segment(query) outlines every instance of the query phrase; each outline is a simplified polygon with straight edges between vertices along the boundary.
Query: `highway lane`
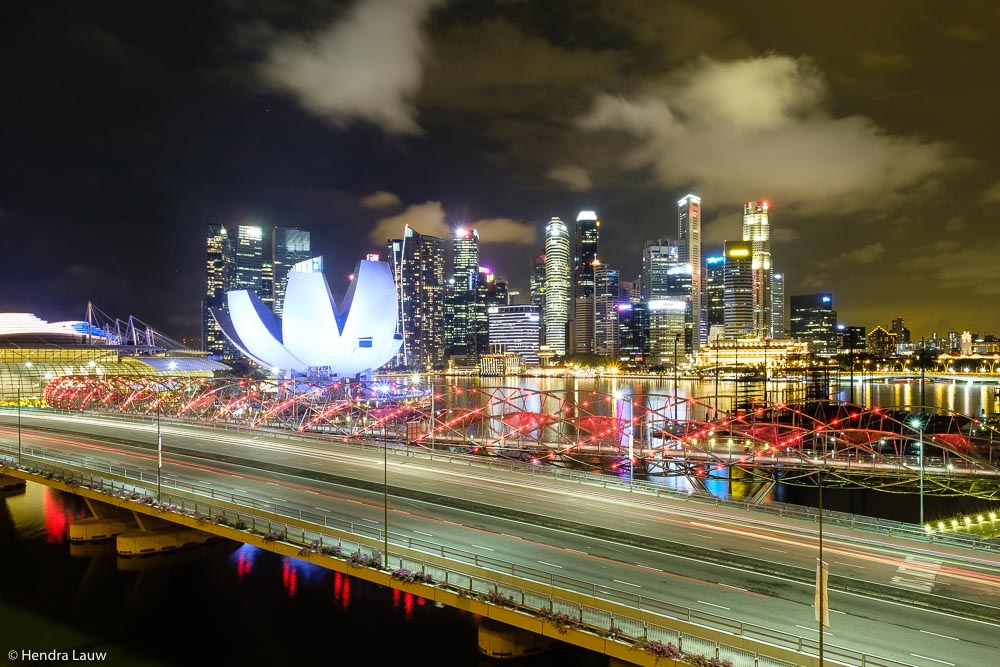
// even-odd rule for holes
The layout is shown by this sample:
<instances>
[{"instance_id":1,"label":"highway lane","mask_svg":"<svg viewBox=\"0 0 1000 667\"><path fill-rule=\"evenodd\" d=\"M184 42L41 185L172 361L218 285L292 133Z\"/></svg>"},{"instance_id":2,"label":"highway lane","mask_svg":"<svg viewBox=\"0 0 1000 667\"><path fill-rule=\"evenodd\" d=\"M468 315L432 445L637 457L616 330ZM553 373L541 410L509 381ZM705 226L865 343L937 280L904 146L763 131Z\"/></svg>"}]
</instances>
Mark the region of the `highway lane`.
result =
<instances>
[{"instance_id":1,"label":"highway lane","mask_svg":"<svg viewBox=\"0 0 1000 667\"><path fill-rule=\"evenodd\" d=\"M468 546L502 562L515 562L555 574L594 582L806 636L815 635L811 585L777 576L765 576L734 565L724 566L513 521L504 520L393 496L390 501L392 537L409 533L413 538ZM518 479L514 474L463 466L458 472L443 463L390 455L389 477L392 487L439 487L438 491L453 495L476 494L498 504L518 505L526 511L572 517L590 524L606 522L646 535L685 529L684 538L707 544L724 536L723 551L752 537L754 532L734 534L705 528L714 521L725 527L748 521L746 517L718 519L718 508L707 507L703 517L691 503L659 510L648 502L636 508L634 498L600 489L600 495L583 496L578 488L565 489L545 478ZM833 625L825 641L920 664L991 664L965 661L996 654L996 627L866 598L832 592ZM184 459L168 451L164 464L170 475L186 474L221 488L235 486L265 499L277 497L283 502L321 507L349 520L378 527L382 522L382 495L292 476L284 481L277 496L272 475L251 469ZM297 466L323 465L382 482L382 453L290 443L256 434L226 434L212 441L222 451L258 452ZM115 447L112 451L88 449L97 458L121 457L120 461L149 466L156 454L147 449L134 452ZM190 447L184 428L164 430L178 447ZM63 441L65 448L82 447ZM54 445L51 436L42 446ZM880 629L872 636L873 623Z\"/></svg>"}]
</instances>

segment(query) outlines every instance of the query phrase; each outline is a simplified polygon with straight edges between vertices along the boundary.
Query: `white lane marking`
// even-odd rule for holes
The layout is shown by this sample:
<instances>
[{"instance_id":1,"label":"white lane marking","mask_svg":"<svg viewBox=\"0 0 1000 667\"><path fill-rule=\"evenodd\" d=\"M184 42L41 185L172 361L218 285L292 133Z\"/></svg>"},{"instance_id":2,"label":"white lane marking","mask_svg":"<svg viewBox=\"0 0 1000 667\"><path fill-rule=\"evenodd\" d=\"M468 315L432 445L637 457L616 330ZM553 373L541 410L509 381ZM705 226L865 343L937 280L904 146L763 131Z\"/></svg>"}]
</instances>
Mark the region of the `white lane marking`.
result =
<instances>
[{"instance_id":1,"label":"white lane marking","mask_svg":"<svg viewBox=\"0 0 1000 667\"><path fill-rule=\"evenodd\" d=\"M852 567L859 569L866 569L866 567L850 563L838 561L833 561L833 563L847 566Z\"/></svg>"},{"instance_id":2,"label":"white lane marking","mask_svg":"<svg viewBox=\"0 0 1000 667\"><path fill-rule=\"evenodd\" d=\"M639 588L641 588L641 585L630 582L623 581L615 579L613 581L616 583L621 583L619 584L627 585Z\"/></svg>"},{"instance_id":3,"label":"white lane marking","mask_svg":"<svg viewBox=\"0 0 1000 667\"><path fill-rule=\"evenodd\" d=\"M426 536L431 537L435 536L433 534L417 530L414 530L414 533L420 534Z\"/></svg>"},{"instance_id":4,"label":"white lane marking","mask_svg":"<svg viewBox=\"0 0 1000 667\"><path fill-rule=\"evenodd\" d=\"M809 627L800 625L797 624L795 627L814 632L818 632L820 631L816 628ZM825 634L832 635L833 633L829 630L825 630Z\"/></svg>"},{"instance_id":5,"label":"white lane marking","mask_svg":"<svg viewBox=\"0 0 1000 667\"><path fill-rule=\"evenodd\" d=\"M476 545L470 545L474 548L482 549L487 551L491 551L491 552L495 551L494 549L482 546Z\"/></svg>"},{"instance_id":6,"label":"white lane marking","mask_svg":"<svg viewBox=\"0 0 1000 667\"><path fill-rule=\"evenodd\" d=\"M957 641L961 641L960 639L953 637L945 635L924 630L920 630L920 632L934 636L944 638L951 639Z\"/></svg>"},{"instance_id":7,"label":"white lane marking","mask_svg":"<svg viewBox=\"0 0 1000 667\"><path fill-rule=\"evenodd\" d=\"M749 590L744 588L733 586L723 583L720 582L718 585L728 588L741 591L749 592Z\"/></svg>"},{"instance_id":8,"label":"white lane marking","mask_svg":"<svg viewBox=\"0 0 1000 667\"><path fill-rule=\"evenodd\" d=\"M923 659L928 660L942 664L949 665L955 667L955 663L945 661L925 656L911 653L912 656Z\"/></svg>"},{"instance_id":9,"label":"white lane marking","mask_svg":"<svg viewBox=\"0 0 1000 667\"><path fill-rule=\"evenodd\" d=\"M779 549L777 549L766 547L759 547L763 550L766 550L781 553L787 553L787 551Z\"/></svg>"},{"instance_id":10,"label":"white lane marking","mask_svg":"<svg viewBox=\"0 0 1000 667\"><path fill-rule=\"evenodd\" d=\"M542 561L536 561L540 564L553 567L560 569L563 569L563 567L559 565Z\"/></svg>"},{"instance_id":11,"label":"white lane marking","mask_svg":"<svg viewBox=\"0 0 1000 667\"><path fill-rule=\"evenodd\" d=\"M730 611L731 609L728 607L712 603L699 600L698 599L698 603Z\"/></svg>"}]
</instances>

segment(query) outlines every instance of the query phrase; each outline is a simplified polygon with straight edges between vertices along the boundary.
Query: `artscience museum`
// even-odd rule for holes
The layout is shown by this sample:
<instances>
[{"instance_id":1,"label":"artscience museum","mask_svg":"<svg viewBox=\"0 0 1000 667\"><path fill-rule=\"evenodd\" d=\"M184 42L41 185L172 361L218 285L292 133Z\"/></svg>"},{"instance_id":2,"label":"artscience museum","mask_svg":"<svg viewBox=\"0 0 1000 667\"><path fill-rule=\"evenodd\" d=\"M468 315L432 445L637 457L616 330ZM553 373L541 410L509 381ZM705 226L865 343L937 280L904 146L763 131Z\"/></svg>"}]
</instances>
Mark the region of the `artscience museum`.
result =
<instances>
[{"instance_id":1,"label":"artscience museum","mask_svg":"<svg viewBox=\"0 0 1000 667\"><path fill-rule=\"evenodd\" d=\"M340 305L335 302L323 273L293 272L288 275L282 318L278 318L252 290L234 290L227 293L227 309L212 310L212 314L229 340L245 355L258 364L283 376L306 376L338 378L370 378L371 372L391 360L402 344L402 336L397 331L397 293L391 270L387 262L368 259L358 262L352 281Z\"/></svg>"}]
</instances>

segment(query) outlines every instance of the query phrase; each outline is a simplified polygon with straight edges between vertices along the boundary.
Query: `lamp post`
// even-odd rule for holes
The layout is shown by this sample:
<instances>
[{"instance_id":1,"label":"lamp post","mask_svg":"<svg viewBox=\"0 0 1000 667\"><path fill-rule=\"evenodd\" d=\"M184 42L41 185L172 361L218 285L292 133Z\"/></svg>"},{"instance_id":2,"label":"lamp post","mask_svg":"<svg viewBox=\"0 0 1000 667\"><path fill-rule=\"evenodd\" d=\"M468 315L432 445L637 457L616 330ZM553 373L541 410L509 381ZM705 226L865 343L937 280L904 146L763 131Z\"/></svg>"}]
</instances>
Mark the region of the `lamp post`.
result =
<instances>
[{"instance_id":1,"label":"lamp post","mask_svg":"<svg viewBox=\"0 0 1000 667\"><path fill-rule=\"evenodd\" d=\"M674 339L673 354L674 378L673 377L674 392L674 419L676 423L678 416L678 377L677 354L677 349L680 333L675 333Z\"/></svg>"},{"instance_id":2,"label":"lamp post","mask_svg":"<svg viewBox=\"0 0 1000 667\"><path fill-rule=\"evenodd\" d=\"M21 440L21 388L19 384L18 388L17 399L17 414L18 436L18 465L21 465L21 453L22 449Z\"/></svg>"},{"instance_id":3,"label":"lamp post","mask_svg":"<svg viewBox=\"0 0 1000 667\"><path fill-rule=\"evenodd\" d=\"M383 415L382 419L383 469L383 494L384 516L384 545L385 565L388 566L389 559L388 548L388 509L387 476L387 450L388 446L387 429L387 415ZM377 392L383 399L387 389L384 385L377 388Z\"/></svg>"},{"instance_id":4,"label":"lamp post","mask_svg":"<svg viewBox=\"0 0 1000 667\"><path fill-rule=\"evenodd\" d=\"M633 466L634 468L634 431L632 421L631 402L628 417L628 433L627 431L628 441L629 481L630 491L632 486L634 477ZM617 414L613 416L618 420L625 420L623 405L619 410L617 402L623 402L625 397L621 390L615 390L612 395L616 399L615 408Z\"/></svg>"},{"instance_id":5,"label":"lamp post","mask_svg":"<svg viewBox=\"0 0 1000 667\"><path fill-rule=\"evenodd\" d=\"M823 514L822 489L823 469L817 472L818 496L818 530L819 534L815 602L815 615L818 625L819 639L818 643L819 659L819 664L823 666L824 644L824 627L829 627L829 612L827 596L827 581L828 567L823 558Z\"/></svg>"},{"instance_id":6,"label":"lamp post","mask_svg":"<svg viewBox=\"0 0 1000 667\"><path fill-rule=\"evenodd\" d=\"M719 407L718 405L719 401L719 381L720 361L719 356L720 336L718 332L715 338L716 344L716 354L715 377L715 396L714 400L715 412L715 419L718 419Z\"/></svg>"},{"instance_id":7,"label":"lamp post","mask_svg":"<svg viewBox=\"0 0 1000 667\"><path fill-rule=\"evenodd\" d=\"M162 458L162 437L160 425L160 408L159 397L157 397L156 412L157 447L157 502L160 502L161 498L161 480Z\"/></svg>"},{"instance_id":8,"label":"lamp post","mask_svg":"<svg viewBox=\"0 0 1000 667\"><path fill-rule=\"evenodd\" d=\"M918 430L918 457L919 479L919 522L922 527L924 524L924 480L923 447L923 441L924 423L920 417L914 417L909 424Z\"/></svg>"},{"instance_id":9,"label":"lamp post","mask_svg":"<svg viewBox=\"0 0 1000 667\"><path fill-rule=\"evenodd\" d=\"M768 373L767 357L770 338L769 336L764 336L764 350L763 385L763 398L765 406L768 404L768 393L767 389Z\"/></svg>"}]
</instances>

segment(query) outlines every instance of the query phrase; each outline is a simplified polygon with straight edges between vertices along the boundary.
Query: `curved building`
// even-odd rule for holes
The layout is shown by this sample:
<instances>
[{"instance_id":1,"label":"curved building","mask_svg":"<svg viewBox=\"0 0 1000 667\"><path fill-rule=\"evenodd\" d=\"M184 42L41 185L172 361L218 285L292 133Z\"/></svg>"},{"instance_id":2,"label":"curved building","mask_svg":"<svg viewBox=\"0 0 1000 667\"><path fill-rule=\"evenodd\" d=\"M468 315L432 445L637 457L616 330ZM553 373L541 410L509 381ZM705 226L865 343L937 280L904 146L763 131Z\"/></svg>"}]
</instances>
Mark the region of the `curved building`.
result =
<instances>
[{"instance_id":1,"label":"curved building","mask_svg":"<svg viewBox=\"0 0 1000 667\"><path fill-rule=\"evenodd\" d=\"M362 260L356 267L355 276L339 308L335 303L324 275L320 273L294 272L289 274L282 319L277 318L252 290L235 290L227 293L228 310L213 310L213 314L226 336L245 355L262 366L284 375L300 375L334 377L351 377L367 373L389 361L400 348L402 337L396 333L397 300L393 276L386 261Z\"/></svg>"},{"instance_id":2,"label":"curved building","mask_svg":"<svg viewBox=\"0 0 1000 667\"><path fill-rule=\"evenodd\" d=\"M19 400L26 404L37 405L41 403L45 388L51 382L63 376L193 377L210 378L217 372L230 371L228 366L205 358L198 353L176 346L172 349L163 348L151 329L141 332L135 329L128 335L122 335L81 320L48 322L28 313L0 313L0 400L7 401Z\"/></svg>"},{"instance_id":3,"label":"curved building","mask_svg":"<svg viewBox=\"0 0 1000 667\"><path fill-rule=\"evenodd\" d=\"M569 319L572 282L572 269L569 234L566 226L560 218L552 217L546 226L545 239L545 303L543 316L545 328L545 343L556 356L564 356L567 352L567 326Z\"/></svg>"}]
</instances>

